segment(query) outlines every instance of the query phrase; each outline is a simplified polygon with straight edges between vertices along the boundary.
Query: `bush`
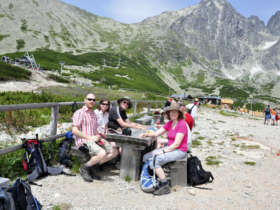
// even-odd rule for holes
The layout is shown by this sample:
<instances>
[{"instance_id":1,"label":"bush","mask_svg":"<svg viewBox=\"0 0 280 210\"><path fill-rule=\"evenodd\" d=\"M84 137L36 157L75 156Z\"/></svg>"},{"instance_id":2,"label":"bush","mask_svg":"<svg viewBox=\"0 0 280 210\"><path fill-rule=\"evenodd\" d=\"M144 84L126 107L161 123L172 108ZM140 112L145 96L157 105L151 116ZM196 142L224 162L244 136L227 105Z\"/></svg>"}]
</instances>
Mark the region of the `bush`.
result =
<instances>
[{"instance_id":1,"label":"bush","mask_svg":"<svg viewBox=\"0 0 280 210\"><path fill-rule=\"evenodd\" d=\"M0 62L0 81L18 80L29 80L31 75L31 72L27 70L20 68L16 66L11 65Z\"/></svg>"},{"instance_id":2,"label":"bush","mask_svg":"<svg viewBox=\"0 0 280 210\"><path fill-rule=\"evenodd\" d=\"M17 50L23 49L21 48L24 48L25 44L25 41L22 39L18 40L16 40L17 44L17 48L16 46Z\"/></svg>"}]
</instances>

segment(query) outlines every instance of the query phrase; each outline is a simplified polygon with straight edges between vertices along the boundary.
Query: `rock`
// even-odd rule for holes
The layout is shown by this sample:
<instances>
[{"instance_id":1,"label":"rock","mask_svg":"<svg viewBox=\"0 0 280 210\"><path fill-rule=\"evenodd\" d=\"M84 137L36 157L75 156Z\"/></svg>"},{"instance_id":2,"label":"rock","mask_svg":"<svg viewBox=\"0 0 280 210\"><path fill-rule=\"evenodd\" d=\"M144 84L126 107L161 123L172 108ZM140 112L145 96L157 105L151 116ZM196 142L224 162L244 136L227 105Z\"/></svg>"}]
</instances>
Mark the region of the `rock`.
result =
<instances>
[{"instance_id":1,"label":"rock","mask_svg":"<svg viewBox=\"0 0 280 210\"><path fill-rule=\"evenodd\" d=\"M196 195L196 191L192 188L193 189L189 189L188 192L190 195L195 196Z\"/></svg>"}]
</instances>

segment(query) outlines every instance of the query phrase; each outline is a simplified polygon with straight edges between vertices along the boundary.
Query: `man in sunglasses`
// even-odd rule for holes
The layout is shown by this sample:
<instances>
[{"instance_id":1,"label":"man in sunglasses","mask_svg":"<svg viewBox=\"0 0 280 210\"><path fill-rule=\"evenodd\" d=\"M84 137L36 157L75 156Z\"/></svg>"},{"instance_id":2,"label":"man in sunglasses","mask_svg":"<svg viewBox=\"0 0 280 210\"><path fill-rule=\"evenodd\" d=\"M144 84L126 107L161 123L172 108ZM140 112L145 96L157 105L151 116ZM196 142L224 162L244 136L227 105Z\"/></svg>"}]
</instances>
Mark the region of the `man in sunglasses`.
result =
<instances>
[{"instance_id":1,"label":"man in sunglasses","mask_svg":"<svg viewBox=\"0 0 280 210\"><path fill-rule=\"evenodd\" d=\"M118 105L111 108L109 114L109 119L108 128L110 128L114 130L122 131L122 129L127 128L131 128L146 129L146 126L144 126L140 124L131 122L128 118L126 112L126 110L130 109L132 106L132 104L129 98L123 97L125 98L121 98L117 101Z\"/></svg>"},{"instance_id":2,"label":"man in sunglasses","mask_svg":"<svg viewBox=\"0 0 280 210\"><path fill-rule=\"evenodd\" d=\"M108 156L112 150L112 146L106 141L102 142L101 136L98 134L97 127L98 129L97 117L94 112L93 109L96 103L96 99L94 94L90 93L86 95L84 101L85 105L74 113L73 118L72 131L76 138L75 144L79 148L85 144L88 146L89 152L91 159L80 167L79 171L84 180L88 182L92 182L94 178L95 179L100 180L101 178L95 174L95 171L93 170L93 166L102 163L106 162L108 160Z\"/></svg>"}]
</instances>

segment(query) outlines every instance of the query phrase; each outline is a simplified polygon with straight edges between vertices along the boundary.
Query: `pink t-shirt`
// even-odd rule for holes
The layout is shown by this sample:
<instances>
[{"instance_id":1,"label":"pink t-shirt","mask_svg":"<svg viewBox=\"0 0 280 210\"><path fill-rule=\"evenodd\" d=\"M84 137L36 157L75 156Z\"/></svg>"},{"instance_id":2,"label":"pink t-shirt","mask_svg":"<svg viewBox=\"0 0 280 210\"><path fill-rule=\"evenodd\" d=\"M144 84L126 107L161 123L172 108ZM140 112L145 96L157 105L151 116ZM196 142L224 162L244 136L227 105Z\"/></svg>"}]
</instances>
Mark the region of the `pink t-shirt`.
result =
<instances>
[{"instance_id":1,"label":"pink t-shirt","mask_svg":"<svg viewBox=\"0 0 280 210\"><path fill-rule=\"evenodd\" d=\"M182 139L181 143L177 149L179 149L184 152L188 151L187 150L187 147L188 131L185 120L182 119L177 122L177 124L173 130L172 127L172 120L171 120L164 125L163 128L168 131L168 146L174 143L175 139L177 133L183 133L184 135L183 139Z\"/></svg>"}]
</instances>

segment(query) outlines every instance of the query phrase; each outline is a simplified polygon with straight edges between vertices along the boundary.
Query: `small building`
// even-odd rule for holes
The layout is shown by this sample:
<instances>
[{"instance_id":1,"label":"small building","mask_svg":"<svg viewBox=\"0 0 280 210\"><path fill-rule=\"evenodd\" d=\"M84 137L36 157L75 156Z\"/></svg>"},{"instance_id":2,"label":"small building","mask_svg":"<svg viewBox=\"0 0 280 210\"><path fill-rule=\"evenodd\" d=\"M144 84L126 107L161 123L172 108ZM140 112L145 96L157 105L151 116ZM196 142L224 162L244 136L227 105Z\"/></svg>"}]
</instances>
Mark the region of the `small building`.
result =
<instances>
[{"instance_id":1,"label":"small building","mask_svg":"<svg viewBox=\"0 0 280 210\"><path fill-rule=\"evenodd\" d=\"M232 99L226 98L222 98L221 101L221 108L228 109L233 109L233 107L234 101Z\"/></svg>"},{"instance_id":2,"label":"small building","mask_svg":"<svg viewBox=\"0 0 280 210\"><path fill-rule=\"evenodd\" d=\"M221 98L218 96L200 96L202 97L198 97L200 102L205 104L220 105L221 101Z\"/></svg>"}]
</instances>

